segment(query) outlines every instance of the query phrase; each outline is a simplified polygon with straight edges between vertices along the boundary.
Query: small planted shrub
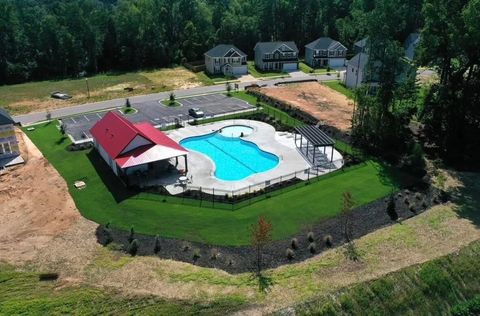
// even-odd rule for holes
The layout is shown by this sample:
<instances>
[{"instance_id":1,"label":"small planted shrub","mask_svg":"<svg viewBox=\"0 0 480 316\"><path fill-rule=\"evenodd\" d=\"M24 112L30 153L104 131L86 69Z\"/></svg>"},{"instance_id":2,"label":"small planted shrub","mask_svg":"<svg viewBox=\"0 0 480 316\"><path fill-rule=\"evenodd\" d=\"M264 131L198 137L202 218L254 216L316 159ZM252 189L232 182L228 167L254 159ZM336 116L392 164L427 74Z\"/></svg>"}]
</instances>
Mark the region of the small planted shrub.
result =
<instances>
[{"instance_id":1,"label":"small planted shrub","mask_svg":"<svg viewBox=\"0 0 480 316\"><path fill-rule=\"evenodd\" d=\"M154 253L157 254L161 249L160 240L158 234L156 237L155 235L154 248Z\"/></svg>"},{"instance_id":2,"label":"small planted shrub","mask_svg":"<svg viewBox=\"0 0 480 316\"><path fill-rule=\"evenodd\" d=\"M420 192L416 192L418 193L415 193L415 197L417 200L421 200L422 198L422 194Z\"/></svg>"},{"instance_id":3,"label":"small planted shrub","mask_svg":"<svg viewBox=\"0 0 480 316\"><path fill-rule=\"evenodd\" d=\"M410 203L409 199L407 197L404 199L404 203L407 205L411 204Z\"/></svg>"},{"instance_id":4,"label":"small planted shrub","mask_svg":"<svg viewBox=\"0 0 480 316\"><path fill-rule=\"evenodd\" d=\"M308 241L313 242L314 240L314 234L311 230L307 235L307 237Z\"/></svg>"},{"instance_id":5,"label":"small planted shrub","mask_svg":"<svg viewBox=\"0 0 480 316\"><path fill-rule=\"evenodd\" d=\"M190 250L190 245L188 243L184 243L182 246L182 250L185 252L186 252Z\"/></svg>"},{"instance_id":6,"label":"small planted shrub","mask_svg":"<svg viewBox=\"0 0 480 316\"><path fill-rule=\"evenodd\" d=\"M220 256L220 252L216 249L212 249L210 255L210 259L213 260L217 260Z\"/></svg>"},{"instance_id":7,"label":"small planted shrub","mask_svg":"<svg viewBox=\"0 0 480 316\"><path fill-rule=\"evenodd\" d=\"M387 213L392 221L397 221L398 219L398 215L396 211L396 207L394 198L393 194L391 195L390 196L389 201L387 207Z\"/></svg>"},{"instance_id":8,"label":"small planted shrub","mask_svg":"<svg viewBox=\"0 0 480 316\"><path fill-rule=\"evenodd\" d=\"M128 239L128 242L131 243L133 241L135 232L134 233L134 229L135 228L131 227L130 232Z\"/></svg>"},{"instance_id":9,"label":"small planted shrub","mask_svg":"<svg viewBox=\"0 0 480 316\"><path fill-rule=\"evenodd\" d=\"M291 243L291 248L295 250L298 249L298 242L297 238L292 238Z\"/></svg>"},{"instance_id":10,"label":"small planted shrub","mask_svg":"<svg viewBox=\"0 0 480 316\"><path fill-rule=\"evenodd\" d=\"M229 259L227 262L228 267L229 266L233 266L234 264L235 263L233 259Z\"/></svg>"},{"instance_id":11,"label":"small planted shrub","mask_svg":"<svg viewBox=\"0 0 480 316\"><path fill-rule=\"evenodd\" d=\"M286 250L286 256L288 260L292 260L294 257L294 251L292 249L288 248Z\"/></svg>"},{"instance_id":12,"label":"small planted shrub","mask_svg":"<svg viewBox=\"0 0 480 316\"><path fill-rule=\"evenodd\" d=\"M333 245L333 239L331 235L326 235L324 238L324 242L326 246L326 247L331 248Z\"/></svg>"},{"instance_id":13,"label":"small planted shrub","mask_svg":"<svg viewBox=\"0 0 480 316\"><path fill-rule=\"evenodd\" d=\"M409 208L409 209L412 213L416 214L416 210L414 205L410 205Z\"/></svg>"},{"instance_id":14,"label":"small planted shrub","mask_svg":"<svg viewBox=\"0 0 480 316\"><path fill-rule=\"evenodd\" d=\"M309 252L312 254L316 253L316 244L313 242L311 242L308 247Z\"/></svg>"},{"instance_id":15,"label":"small planted shrub","mask_svg":"<svg viewBox=\"0 0 480 316\"><path fill-rule=\"evenodd\" d=\"M129 246L129 247L128 251L131 256L135 256L136 255L138 251L139 243L137 239L133 239Z\"/></svg>"},{"instance_id":16,"label":"small planted shrub","mask_svg":"<svg viewBox=\"0 0 480 316\"><path fill-rule=\"evenodd\" d=\"M196 248L193 252L193 261L195 262L199 259L201 258L201 254L200 249Z\"/></svg>"}]
</instances>

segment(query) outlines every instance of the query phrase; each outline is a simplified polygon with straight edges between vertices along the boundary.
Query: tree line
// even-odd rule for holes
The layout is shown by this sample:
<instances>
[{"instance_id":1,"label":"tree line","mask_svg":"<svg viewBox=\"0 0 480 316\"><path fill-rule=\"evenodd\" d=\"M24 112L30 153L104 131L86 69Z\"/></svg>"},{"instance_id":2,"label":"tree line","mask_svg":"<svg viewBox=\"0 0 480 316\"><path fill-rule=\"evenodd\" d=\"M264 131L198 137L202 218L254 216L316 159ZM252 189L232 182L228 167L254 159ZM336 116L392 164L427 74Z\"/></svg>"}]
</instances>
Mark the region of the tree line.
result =
<instances>
[{"instance_id":1,"label":"tree line","mask_svg":"<svg viewBox=\"0 0 480 316\"><path fill-rule=\"evenodd\" d=\"M0 84L20 83L26 81L81 76L110 71L162 67L203 58L203 53L218 43L233 43L252 56L255 43L259 41L282 40L294 40L302 50L304 45L320 36L330 36L339 40L349 47L368 32L367 14L374 6L374 0L117 0L0 0ZM397 21L401 21L395 31L395 37L401 41L421 24L417 1L403 0L394 6Z\"/></svg>"}]
</instances>

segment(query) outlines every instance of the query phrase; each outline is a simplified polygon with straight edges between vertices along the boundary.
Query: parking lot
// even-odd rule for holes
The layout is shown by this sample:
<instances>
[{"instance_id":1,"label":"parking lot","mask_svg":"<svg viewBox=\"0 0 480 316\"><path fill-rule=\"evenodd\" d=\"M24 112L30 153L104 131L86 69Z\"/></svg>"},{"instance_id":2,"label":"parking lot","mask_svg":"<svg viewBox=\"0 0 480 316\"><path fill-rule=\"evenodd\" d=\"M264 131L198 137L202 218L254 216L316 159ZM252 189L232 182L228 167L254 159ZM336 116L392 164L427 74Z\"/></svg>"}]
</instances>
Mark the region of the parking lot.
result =
<instances>
[{"instance_id":1,"label":"parking lot","mask_svg":"<svg viewBox=\"0 0 480 316\"><path fill-rule=\"evenodd\" d=\"M208 118L220 116L243 111L253 110L255 107L242 100L222 94L211 94L178 99L177 100L182 106L170 107L160 104L160 100L140 103L131 102L132 107L138 111L135 113L124 115L127 119L135 123L142 122L148 122L157 127L160 128L173 124L178 120L179 124L187 121L191 121L195 118L189 116L188 111L191 108L198 108L205 113L204 118ZM66 126L66 132L77 142L91 138L89 130L96 122L102 118L106 111L102 112L87 113L61 119ZM117 111L121 111L118 107Z\"/></svg>"}]
</instances>

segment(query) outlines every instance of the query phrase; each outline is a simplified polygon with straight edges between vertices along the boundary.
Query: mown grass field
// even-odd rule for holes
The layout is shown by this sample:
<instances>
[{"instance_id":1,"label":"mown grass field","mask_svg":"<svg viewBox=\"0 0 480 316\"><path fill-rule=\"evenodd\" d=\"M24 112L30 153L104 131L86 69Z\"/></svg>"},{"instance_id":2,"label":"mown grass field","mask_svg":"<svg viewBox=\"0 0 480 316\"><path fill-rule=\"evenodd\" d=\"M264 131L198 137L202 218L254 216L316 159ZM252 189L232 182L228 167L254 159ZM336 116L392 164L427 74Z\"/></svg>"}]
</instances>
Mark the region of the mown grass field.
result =
<instances>
[{"instance_id":1,"label":"mown grass field","mask_svg":"<svg viewBox=\"0 0 480 316\"><path fill-rule=\"evenodd\" d=\"M480 255L480 240L464 248L460 252L429 262L404 269L373 281L361 283L355 286L340 291L332 295L322 297L297 307L297 315L432 315L448 315L451 309L473 298L480 293L480 263L478 259Z\"/></svg>"},{"instance_id":2,"label":"mown grass field","mask_svg":"<svg viewBox=\"0 0 480 316\"><path fill-rule=\"evenodd\" d=\"M65 151L70 141L62 137L54 123L37 125L35 131L26 133L64 178L79 210L87 218L102 224L110 222L112 226L128 230L133 226L137 232L154 235L198 241L220 245L248 245L250 241L250 226L261 216L265 216L273 224L273 238L277 240L286 238L296 233L307 225L338 215L341 208L341 197L343 192L350 190L358 206L370 202L388 194L398 186L390 169L378 162L371 160L362 165L324 177L307 185L246 206L234 211L209 207L211 202L168 197L147 193L138 193L127 190L94 150L74 152ZM73 183L77 180L84 180L87 184L87 188L82 190L73 189ZM254 97L243 93L237 95L255 105ZM294 123L294 119L286 117L287 121Z\"/></svg>"},{"instance_id":3,"label":"mown grass field","mask_svg":"<svg viewBox=\"0 0 480 316\"><path fill-rule=\"evenodd\" d=\"M349 98L349 99L353 99L354 98L354 94L353 90L349 89L342 84L339 80L334 80L330 81L325 81L321 83L329 87L334 90L343 94Z\"/></svg>"},{"instance_id":4,"label":"mown grass field","mask_svg":"<svg viewBox=\"0 0 480 316\"><path fill-rule=\"evenodd\" d=\"M131 315L135 314L148 315L225 315L234 312L242 307L245 303L242 299L233 297L224 300L196 302L192 301L167 300L151 296L136 296L132 295L126 296L111 290L101 289L83 285L62 288L56 281L39 281L39 274L31 272L20 272L11 267L4 265L0 265L0 315L98 315L102 314L115 315Z\"/></svg>"},{"instance_id":5,"label":"mown grass field","mask_svg":"<svg viewBox=\"0 0 480 316\"><path fill-rule=\"evenodd\" d=\"M88 98L86 81L84 78L80 79L71 79L33 82L14 85L8 85L0 86L0 106L5 108L13 115L20 114L42 110L49 108L61 107L110 99L126 97L134 95L166 91L183 87L187 87L208 84L213 84L213 82L205 82L198 76L182 67L175 67L149 71L144 71L128 73L123 73L101 74L88 78L88 85L90 92L90 98ZM50 94L55 91L61 91L67 93L73 97L69 100L55 100L50 98ZM125 88L133 88L133 91L126 91Z\"/></svg>"}]
</instances>

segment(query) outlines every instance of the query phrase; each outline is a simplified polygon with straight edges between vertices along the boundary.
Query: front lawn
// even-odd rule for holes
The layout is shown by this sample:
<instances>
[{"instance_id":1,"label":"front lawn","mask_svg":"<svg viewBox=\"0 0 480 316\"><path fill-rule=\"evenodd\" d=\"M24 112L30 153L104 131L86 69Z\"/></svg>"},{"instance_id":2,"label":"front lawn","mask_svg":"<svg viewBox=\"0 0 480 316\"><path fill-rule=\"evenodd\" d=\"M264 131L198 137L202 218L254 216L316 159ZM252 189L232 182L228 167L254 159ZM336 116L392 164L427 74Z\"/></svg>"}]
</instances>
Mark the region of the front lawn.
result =
<instances>
[{"instance_id":1,"label":"front lawn","mask_svg":"<svg viewBox=\"0 0 480 316\"><path fill-rule=\"evenodd\" d=\"M354 91L348 88L342 83L338 80L334 80L330 81L325 81L321 83L335 90L343 94L348 98L350 99L354 99Z\"/></svg>"},{"instance_id":2,"label":"front lawn","mask_svg":"<svg viewBox=\"0 0 480 316\"><path fill-rule=\"evenodd\" d=\"M35 131L25 131L46 157L65 179L68 184L69 190L80 212L87 218L102 224L110 222L112 226L128 230L133 226L137 232L168 237L199 241L221 245L247 245L250 241L249 231L252 224L262 215L272 222L274 240L283 239L294 234L307 225L339 214L341 206L341 196L344 191L351 191L358 205L373 201L390 193L395 184L384 167L379 163L372 161L351 170L338 173L297 189L258 202L234 211L200 207L200 202L182 204L182 199L170 198L163 202L164 196L146 193L137 193L124 188L113 173L94 150L71 152L65 150L70 140L61 136L54 123L36 125ZM78 190L73 187L74 180L84 180L88 186L82 190Z\"/></svg>"},{"instance_id":3,"label":"front lawn","mask_svg":"<svg viewBox=\"0 0 480 316\"><path fill-rule=\"evenodd\" d=\"M232 82L237 81L237 78L233 77L234 76L216 75L211 75L204 71L196 73L198 79L205 85L211 85L223 83L227 81L231 81Z\"/></svg>"},{"instance_id":4,"label":"front lawn","mask_svg":"<svg viewBox=\"0 0 480 316\"><path fill-rule=\"evenodd\" d=\"M327 71L327 69L325 68L313 68L303 62L300 62L299 65L299 69L303 72L307 74L326 74L330 72L331 73L335 73L335 71L333 70Z\"/></svg>"},{"instance_id":5,"label":"front lawn","mask_svg":"<svg viewBox=\"0 0 480 316\"><path fill-rule=\"evenodd\" d=\"M279 71L264 71L260 70L255 67L254 61L249 61L247 62L248 66L248 71L252 76L256 78L275 77L289 77L288 73Z\"/></svg>"}]
</instances>

